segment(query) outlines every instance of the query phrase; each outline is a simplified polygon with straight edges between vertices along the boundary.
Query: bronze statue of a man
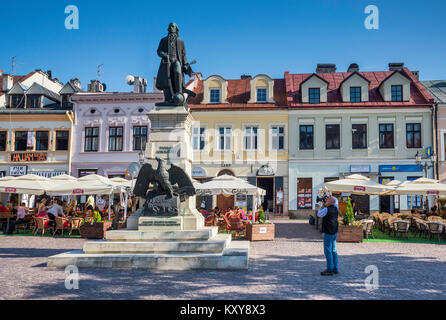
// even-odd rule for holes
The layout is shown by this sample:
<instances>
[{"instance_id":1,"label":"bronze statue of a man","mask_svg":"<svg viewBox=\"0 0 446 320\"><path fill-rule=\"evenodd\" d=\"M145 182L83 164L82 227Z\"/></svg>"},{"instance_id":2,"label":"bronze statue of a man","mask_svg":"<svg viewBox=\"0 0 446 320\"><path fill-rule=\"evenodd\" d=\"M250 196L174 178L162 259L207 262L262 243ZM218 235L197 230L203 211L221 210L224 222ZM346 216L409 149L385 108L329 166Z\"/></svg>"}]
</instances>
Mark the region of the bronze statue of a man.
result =
<instances>
[{"instance_id":1,"label":"bronze statue of a man","mask_svg":"<svg viewBox=\"0 0 446 320\"><path fill-rule=\"evenodd\" d=\"M162 58L158 72L156 83L156 87L164 92L165 102L156 104L157 106L174 105L185 105L185 98L183 93L187 92L190 93L185 87L184 73L191 76L192 70L186 58L186 52L184 42L178 37L179 29L176 23L170 23L168 29L168 36L161 39L157 52L158 56Z\"/></svg>"}]
</instances>

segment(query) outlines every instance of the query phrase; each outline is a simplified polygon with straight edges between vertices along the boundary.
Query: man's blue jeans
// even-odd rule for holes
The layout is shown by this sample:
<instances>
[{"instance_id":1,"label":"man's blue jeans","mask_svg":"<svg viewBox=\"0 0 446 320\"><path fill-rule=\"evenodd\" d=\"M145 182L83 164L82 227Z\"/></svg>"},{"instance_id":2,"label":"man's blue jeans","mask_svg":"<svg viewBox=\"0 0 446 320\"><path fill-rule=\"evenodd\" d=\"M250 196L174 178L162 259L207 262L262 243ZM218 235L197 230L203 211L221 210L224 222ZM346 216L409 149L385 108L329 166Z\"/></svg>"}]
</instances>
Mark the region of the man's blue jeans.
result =
<instances>
[{"instance_id":1,"label":"man's blue jeans","mask_svg":"<svg viewBox=\"0 0 446 320\"><path fill-rule=\"evenodd\" d=\"M327 270L330 271L339 271L338 262L338 256L336 246L337 233L332 235L324 233L324 253L326 258L327 264Z\"/></svg>"}]
</instances>

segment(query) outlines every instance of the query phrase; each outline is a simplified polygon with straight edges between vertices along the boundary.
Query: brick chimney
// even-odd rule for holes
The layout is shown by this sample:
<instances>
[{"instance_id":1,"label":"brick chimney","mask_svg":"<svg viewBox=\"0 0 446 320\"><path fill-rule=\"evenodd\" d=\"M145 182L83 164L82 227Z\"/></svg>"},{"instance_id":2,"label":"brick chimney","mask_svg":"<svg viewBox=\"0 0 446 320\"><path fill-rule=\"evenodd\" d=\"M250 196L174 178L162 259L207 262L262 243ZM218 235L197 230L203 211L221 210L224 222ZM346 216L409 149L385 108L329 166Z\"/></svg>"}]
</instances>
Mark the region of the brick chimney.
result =
<instances>
[{"instance_id":1,"label":"brick chimney","mask_svg":"<svg viewBox=\"0 0 446 320\"><path fill-rule=\"evenodd\" d=\"M389 68L389 71L401 71L403 69L404 65L404 63L402 62L392 62L394 63L390 63L388 64Z\"/></svg>"},{"instance_id":2,"label":"brick chimney","mask_svg":"<svg viewBox=\"0 0 446 320\"><path fill-rule=\"evenodd\" d=\"M95 93L105 92L104 91L103 83L102 85L99 80L91 80L91 82L92 83L88 84L88 92Z\"/></svg>"},{"instance_id":3,"label":"brick chimney","mask_svg":"<svg viewBox=\"0 0 446 320\"><path fill-rule=\"evenodd\" d=\"M80 90L81 88L81 83L78 78L73 78L75 79L71 79L70 82L72 85L78 87Z\"/></svg>"},{"instance_id":4,"label":"brick chimney","mask_svg":"<svg viewBox=\"0 0 446 320\"><path fill-rule=\"evenodd\" d=\"M335 73L336 71L336 64L317 64L316 73Z\"/></svg>"}]
</instances>

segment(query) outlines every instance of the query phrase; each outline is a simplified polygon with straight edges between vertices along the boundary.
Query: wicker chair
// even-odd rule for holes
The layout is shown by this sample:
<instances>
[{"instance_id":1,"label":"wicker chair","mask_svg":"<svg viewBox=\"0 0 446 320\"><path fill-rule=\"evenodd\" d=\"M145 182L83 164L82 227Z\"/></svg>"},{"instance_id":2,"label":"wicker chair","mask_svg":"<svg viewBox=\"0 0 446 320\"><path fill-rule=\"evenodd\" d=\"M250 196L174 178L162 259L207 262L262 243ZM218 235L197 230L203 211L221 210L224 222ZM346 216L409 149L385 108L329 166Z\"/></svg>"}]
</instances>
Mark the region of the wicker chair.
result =
<instances>
[{"instance_id":1,"label":"wicker chair","mask_svg":"<svg viewBox=\"0 0 446 320\"><path fill-rule=\"evenodd\" d=\"M408 233L410 225L410 222L406 220L398 220L393 222L394 229L393 230L395 238L401 234L403 234L409 239Z\"/></svg>"},{"instance_id":2,"label":"wicker chair","mask_svg":"<svg viewBox=\"0 0 446 320\"><path fill-rule=\"evenodd\" d=\"M43 232L40 234L43 236L45 232L46 229L48 229L52 230L54 228L46 223L44 223L49 221L49 218L41 217L34 217L36 223L36 227L34 233L35 234L39 231Z\"/></svg>"},{"instance_id":3,"label":"wicker chair","mask_svg":"<svg viewBox=\"0 0 446 320\"><path fill-rule=\"evenodd\" d=\"M385 218L383 221L384 225L383 232L387 232L390 235L393 231L394 233L394 226L393 222L394 222L400 219L397 218L395 217L388 217L390 218Z\"/></svg>"},{"instance_id":4,"label":"wicker chair","mask_svg":"<svg viewBox=\"0 0 446 320\"><path fill-rule=\"evenodd\" d=\"M53 233L53 235L54 237L58 230L61 230L61 235L64 236L64 233L65 229L68 233L69 225L68 227L68 222L66 218L65 219L61 217L57 217L55 218L56 222L56 226Z\"/></svg>"},{"instance_id":5,"label":"wicker chair","mask_svg":"<svg viewBox=\"0 0 446 320\"><path fill-rule=\"evenodd\" d=\"M69 236L71 236L73 231L76 230L80 233L80 228L84 219L82 218L73 218L69 219L69 221L70 226L69 227Z\"/></svg>"},{"instance_id":6,"label":"wicker chair","mask_svg":"<svg viewBox=\"0 0 446 320\"><path fill-rule=\"evenodd\" d=\"M442 222L443 219L441 217L437 216L429 216L427 219L427 221L434 222Z\"/></svg>"},{"instance_id":7,"label":"wicker chair","mask_svg":"<svg viewBox=\"0 0 446 320\"><path fill-rule=\"evenodd\" d=\"M440 241L440 236L441 236L443 232L444 226L442 222L432 221L428 222L427 222L429 238L430 241L432 235L433 236L437 236L439 243Z\"/></svg>"},{"instance_id":8,"label":"wicker chair","mask_svg":"<svg viewBox=\"0 0 446 320\"><path fill-rule=\"evenodd\" d=\"M368 238L369 237L367 236L372 235L373 238L375 238L373 232L373 227L375 223L373 220L362 220L361 222L363 226L364 237L365 236L367 240Z\"/></svg>"}]
</instances>

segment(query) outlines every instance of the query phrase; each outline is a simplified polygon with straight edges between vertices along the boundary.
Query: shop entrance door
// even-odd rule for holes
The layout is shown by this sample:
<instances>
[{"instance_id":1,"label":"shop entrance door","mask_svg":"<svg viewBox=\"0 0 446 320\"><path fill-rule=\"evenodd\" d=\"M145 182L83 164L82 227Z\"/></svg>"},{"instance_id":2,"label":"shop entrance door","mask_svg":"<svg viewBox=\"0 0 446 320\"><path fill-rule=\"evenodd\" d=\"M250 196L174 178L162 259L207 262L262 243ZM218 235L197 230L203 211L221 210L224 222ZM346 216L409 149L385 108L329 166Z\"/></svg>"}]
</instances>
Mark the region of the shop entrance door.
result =
<instances>
[{"instance_id":1,"label":"shop entrance door","mask_svg":"<svg viewBox=\"0 0 446 320\"><path fill-rule=\"evenodd\" d=\"M262 205L264 211L268 211L273 212L274 210L274 178L272 177L258 177L257 180L257 187L261 188L265 190L266 190L266 194L261 205Z\"/></svg>"}]
</instances>

